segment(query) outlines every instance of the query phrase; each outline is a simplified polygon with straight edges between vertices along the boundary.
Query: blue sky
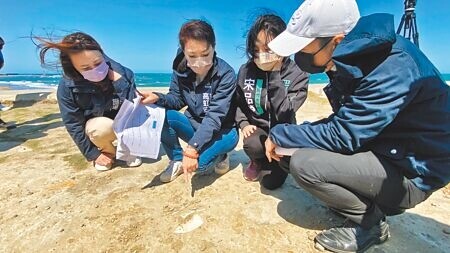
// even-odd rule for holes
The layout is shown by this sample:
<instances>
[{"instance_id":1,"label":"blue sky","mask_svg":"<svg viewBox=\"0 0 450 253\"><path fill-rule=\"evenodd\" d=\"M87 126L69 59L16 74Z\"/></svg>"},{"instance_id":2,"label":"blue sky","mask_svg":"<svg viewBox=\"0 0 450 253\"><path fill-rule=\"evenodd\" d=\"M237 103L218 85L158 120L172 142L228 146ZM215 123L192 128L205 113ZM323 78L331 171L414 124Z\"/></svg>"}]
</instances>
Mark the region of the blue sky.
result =
<instances>
[{"instance_id":1,"label":"blue sky","mask_svg":"<svg viewBox=\"0 0 450 253\"><path fill-rule=\"evenodd\" d=\"M247 19L257 9L262 7L271 8L287 21L302 1L298 0L281 0L199 1L194 0L174 1L110 0L106 1L92 0L68 0L64 1L50 0L31 1L27 0L0 0L0 34L7 43L3 51L6 63L2 73L40 73L45 71L39 65L37 49L30 39L23 38L33 32L37 35L45 35L48 31L62 36L67 31L79 30L90 34L98 40L108 55L136 72L170 72L172 59L178 46L177 33L182 23L188 19L197 18L204 18L212 24L216 33L218 55L237 69L245 60L239 47L245 45L243 35L247 27ZM450 41L450 14L450 0L418 0L416 12L420 35L421 48L442 73L450 73L449 47ZM366 15L378 12L386 12L394 14L397 26L403 13L403 0L358 0L361 15Z\"/></svg>"}]
</instances>

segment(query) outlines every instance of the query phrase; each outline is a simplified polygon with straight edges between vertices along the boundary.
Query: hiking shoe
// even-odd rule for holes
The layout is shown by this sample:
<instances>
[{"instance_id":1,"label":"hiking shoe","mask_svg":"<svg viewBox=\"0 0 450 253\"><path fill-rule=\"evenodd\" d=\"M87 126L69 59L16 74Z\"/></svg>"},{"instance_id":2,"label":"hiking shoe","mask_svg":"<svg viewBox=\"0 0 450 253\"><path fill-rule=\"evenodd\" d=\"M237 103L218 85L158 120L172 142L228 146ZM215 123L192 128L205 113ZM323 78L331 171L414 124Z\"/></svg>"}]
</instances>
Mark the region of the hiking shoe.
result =
<instances>
[{"instance_id":1,"label":"hiking shoe","mask_svg":"<svg viewBox=\"0 0 450 253\"><path fill-rule=\"evenodd\" d=\"M183 173L182 166L182 162L180 161L169 161L169 165L167 167L164 171L160 176L160 181L166 183L170 182L177 178L177 177Z\"/></svg>"},{"instance_id":2,"label":"hiking shoe","mask_svg":"<svg viewBox=\"0 0 450 253\"><path fill-rule=\"evenodd\" d=\"M101 172L102 171L107 171L111 169L112 168L112 164L109 164L105 166L103 165L98 164L94 162L94 167L97 171Z\"/></svg>"},{"instance_id":3,"label":"hiking shoe","mask_svg":"<svg viewBox=\"0 0 450 253\"><path fill-rule=\"evenodd\" d=\"M385 242L389 237L389 227L385 219L385 218L376 225L368 229L363 228L354 222L347 220L343 227L339 228L333 228L325 231L317 235L315 239L317 243L318 243L326 249L333 252L364 252L373 245Z\"/></svg>"},{"instance_id":4,"label":"hiking shoe","mask_svg":"<svg viewBox=\"0 0 450 253\"><path fill-rule=\"evenodd\" d=\"M215 173L219 175L222 175L226 173L230 170L229 158L227 154L225 154L221 160L215 164L214 169Z\"/></svg>"},{"instance_id":5,"label":"hiking shoe","mask_svg":"<svg viewBox=\"0 0 450 253\"><path fill-rule=\"evenodd\" d=\"M127 166L130 167L137 167L141 165L142 163L142 161L140 157L134 157L136 158L132 159L131 160L126 162Z\"/></svg>"},{"instance_id":6,"label":"hiking shoe","mask_svg":"<svg viewBox=\"0 0 450 253\"><path fill-rule=\"evenodd\" d=\"M244 171L243 176L245 180L253 182L258 180L260 172L260 168L258 164L255 161L251 160L249 165L248 166Z\"/></svg>"}]
</instances>

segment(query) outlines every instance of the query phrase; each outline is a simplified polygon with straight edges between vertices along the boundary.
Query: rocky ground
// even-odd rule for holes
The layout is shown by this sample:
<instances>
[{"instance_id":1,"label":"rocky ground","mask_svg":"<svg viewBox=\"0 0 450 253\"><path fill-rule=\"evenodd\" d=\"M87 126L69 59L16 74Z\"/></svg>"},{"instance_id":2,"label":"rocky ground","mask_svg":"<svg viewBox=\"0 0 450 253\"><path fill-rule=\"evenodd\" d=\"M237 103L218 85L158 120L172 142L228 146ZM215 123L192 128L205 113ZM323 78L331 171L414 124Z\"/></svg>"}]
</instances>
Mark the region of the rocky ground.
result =
<instances>
[{"instance_id":1,"label":"rocky ground","mask_svg":"<svg viewBox=\"0 0 450 253\"><path fill-rule=\"evenodd\" d=\"M223 176L215 175L192 179L192 190L181 177L169 184L161 184L157 178L167 164L167 158L164 154L159 160L146 160L140 168L126 168L121 163L109 172L98 173L82 157L62 125L57 105L54 100L45 100L35 104L24 102L16 103L12 110L0 113L4 121L16 121L18 128L0 133L0 252L315 252L313 238L320 231L342 223L343 219L335 215L298 186L290 176L281 190L269 191L262 189L258 183L246 182L242 177L242 169L249 163L240 144L231 154L231 171ZM450 252L450 186L433 194L426 202L402 215L389 218L392 237L385 244L371 248L368 252ZM321 119L329 114L329 107L319 92L313 91L298 114L299 121ZM194 214L200 216L204 222L202 226L188 233L176 235L175 229Z\"/></svg>"}]
</instances>

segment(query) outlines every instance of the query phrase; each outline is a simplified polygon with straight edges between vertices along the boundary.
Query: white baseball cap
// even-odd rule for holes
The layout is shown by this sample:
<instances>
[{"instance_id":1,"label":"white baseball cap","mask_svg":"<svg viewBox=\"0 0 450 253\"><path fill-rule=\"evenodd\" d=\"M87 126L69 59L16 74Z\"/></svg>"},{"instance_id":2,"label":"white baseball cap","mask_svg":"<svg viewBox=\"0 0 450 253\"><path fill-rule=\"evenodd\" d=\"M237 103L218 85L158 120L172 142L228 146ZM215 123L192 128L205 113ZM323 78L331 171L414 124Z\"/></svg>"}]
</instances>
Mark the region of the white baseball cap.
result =
<instances>
[{"instance_id":1,"label":"white baseball cap","mask_svg":"<svg viewBox=\"0 0 450 253\"><path fill-rule=\"evenodd\" d=\"M296 53L304 48L316 38L325 37L332 37L341 34L347 34L353 29L360 17L360 15L357 4L355 0L305 0L294 13L290 20L286 30L268 44L269 47L272 51L281 56L288 56Z\"/></svg>"}]
</instances>

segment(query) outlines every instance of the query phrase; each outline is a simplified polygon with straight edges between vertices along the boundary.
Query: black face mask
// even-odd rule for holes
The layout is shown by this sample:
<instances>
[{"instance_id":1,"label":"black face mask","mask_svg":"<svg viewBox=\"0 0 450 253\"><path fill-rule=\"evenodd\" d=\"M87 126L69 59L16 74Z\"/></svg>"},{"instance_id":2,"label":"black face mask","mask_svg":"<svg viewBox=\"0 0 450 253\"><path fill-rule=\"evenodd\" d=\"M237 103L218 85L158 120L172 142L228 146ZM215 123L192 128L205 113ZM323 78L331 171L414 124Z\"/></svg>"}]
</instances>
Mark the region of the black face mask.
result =
<instances>
[{"instance_id":1,"label":"black face mask","mask_svg":"<svg viewBox=\"0 0 450 253\"><path fill-rule=\"evenodd\" d=\"M301 52L301 51L295 54L294 59L295 62L302 70L312 74L325 72L326 66L331 60L331 58L322 66L318 66L314 65L314 56L327 46L332 39L331 37L317 52L313 53L307 53Z\"/></svg>"}]
</instances>

